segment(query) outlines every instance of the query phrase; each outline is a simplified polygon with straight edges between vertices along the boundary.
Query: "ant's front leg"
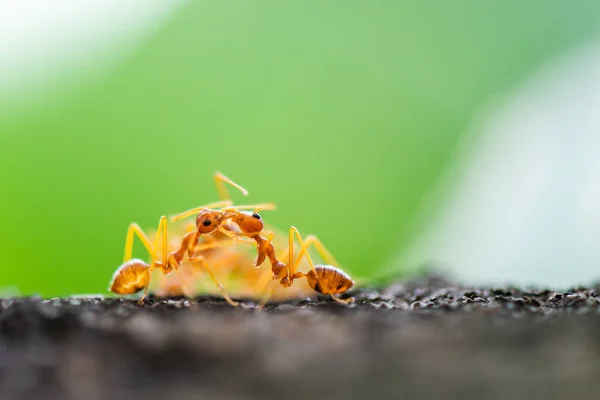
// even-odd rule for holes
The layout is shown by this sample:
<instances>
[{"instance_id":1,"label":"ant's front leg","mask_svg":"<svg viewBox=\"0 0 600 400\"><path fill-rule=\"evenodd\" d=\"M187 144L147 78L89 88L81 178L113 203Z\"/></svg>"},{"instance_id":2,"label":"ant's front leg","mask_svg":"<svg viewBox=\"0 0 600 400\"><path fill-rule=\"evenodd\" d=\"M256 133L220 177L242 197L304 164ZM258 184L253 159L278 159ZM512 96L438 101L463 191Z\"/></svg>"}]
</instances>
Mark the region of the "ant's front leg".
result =
<instances>
[{"instance_id":1,"label":"ant's front leg","mask_svg":"<svg viewBox=\"0 0 600 400\"><path fill-rule=\"evenodd\" d=\"M148 237L145 233L137 223L133 223L129 225L126 237L124 256L123 262L129 261L132 257L133 248L134 236L138 237L148 252L153 263L156 259L156 254L153 246L150 241Z\"/></svg>"}]
</instances>

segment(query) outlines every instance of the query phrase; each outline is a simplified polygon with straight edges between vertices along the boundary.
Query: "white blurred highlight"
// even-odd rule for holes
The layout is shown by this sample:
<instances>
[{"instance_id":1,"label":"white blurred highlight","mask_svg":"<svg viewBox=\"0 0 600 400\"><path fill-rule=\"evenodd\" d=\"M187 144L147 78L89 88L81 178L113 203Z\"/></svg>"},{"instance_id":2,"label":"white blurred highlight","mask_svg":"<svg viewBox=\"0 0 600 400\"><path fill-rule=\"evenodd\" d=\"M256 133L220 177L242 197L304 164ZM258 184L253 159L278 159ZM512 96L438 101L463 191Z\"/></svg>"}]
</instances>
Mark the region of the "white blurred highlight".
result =
<instances>
[{"instance_id":1,"label":"white blurred highlight","mask_svg":"<svg viewBox=\"0 0 600 400\"><path fill-rule=\"evenodd\" d=\"M512 95L495 105L493 114L488 111L477 118L483 123L474 124L474 142L462 144L457 155L457 168L450 173L435 195L445 197L442 210L426 209L424 216L439 212L441 216L430 226L409 254L396 259L397 264L413 266L432 263L466 283L483 284L509 283L563 288L600 279L600 42L545 66Z\"/></svg>"},{"instance_id":2,"label":"white blurred highlight","mask_svg":"<svg viewBox=\"0 0 600 400\"><path fill-rule=\"evenodd\" d=\"M185 0L95 0L88 1L70 0L37 1L33 0L8 0L0 2L0 106L11 105L16 101L26 100L30 92L43 90L48 83L67 76L70 80L109 67L156 30L170 13Z\"/></svg>"}]
</instances>

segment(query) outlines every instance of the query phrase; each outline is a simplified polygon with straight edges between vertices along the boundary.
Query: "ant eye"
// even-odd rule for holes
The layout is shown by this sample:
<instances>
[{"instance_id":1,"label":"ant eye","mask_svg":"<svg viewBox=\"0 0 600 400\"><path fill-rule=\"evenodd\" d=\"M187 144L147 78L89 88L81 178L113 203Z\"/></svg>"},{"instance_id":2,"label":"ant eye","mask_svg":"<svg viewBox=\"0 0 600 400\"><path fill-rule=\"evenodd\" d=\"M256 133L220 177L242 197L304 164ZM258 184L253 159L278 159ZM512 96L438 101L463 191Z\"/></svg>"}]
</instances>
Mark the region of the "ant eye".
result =
<instances>
[{"instance_id":1,"label":"ant eye","mask_svg":"<svg viewBox=\"0 0 600 400\"><path fill-rule=\"evenodd\" d=\"M207 227L211 225L212 222L211 221L207 219L207 221L206 219L203 223L203 225Z\"/></svg>"},{"instance_id":2,"label":"ant eye","mask_svg":"<svg viewBox=\"0 0 600 400\"><path fill-rule=\"evenodd\" d=\"M257 213L255 213L251 216L257 219L260 219L261 218L259 214Z\"/></svg>"}]
</instances>

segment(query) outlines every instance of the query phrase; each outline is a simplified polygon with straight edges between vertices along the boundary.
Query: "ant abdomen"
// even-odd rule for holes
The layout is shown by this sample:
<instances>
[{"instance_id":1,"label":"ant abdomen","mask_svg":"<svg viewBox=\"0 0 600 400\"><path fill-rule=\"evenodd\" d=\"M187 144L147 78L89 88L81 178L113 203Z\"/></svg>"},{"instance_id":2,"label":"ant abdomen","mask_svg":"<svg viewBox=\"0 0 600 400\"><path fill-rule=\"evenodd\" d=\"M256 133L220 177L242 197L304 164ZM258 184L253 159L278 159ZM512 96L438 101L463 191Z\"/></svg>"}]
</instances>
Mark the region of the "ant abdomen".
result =
<instances>
[{"instance_id":1,"label":"ant abdomen","mask_svg":"<svg viewBox=\"0 0 600 400\"><path fill-rule=\"evenodd\" d=\"M306 275L307 282L310 287L318 293L332 295L343 293L353 287L354 283L350 276L340 269L329 265L315 265L313 272L312 268Z\"/></svg>"},{"instance_id":2,"label":"ant abdomen","mask_svg":"<svg viewBox=\"0 0 600 400\"><path fill-rule=\"evenodd\" d=\"M131 259L120 266L115 272L109 287L110 291L117 294L127 295L136 293L145 288L150 278L150 265L139 259Z\"/></svg>"}]
</instances>

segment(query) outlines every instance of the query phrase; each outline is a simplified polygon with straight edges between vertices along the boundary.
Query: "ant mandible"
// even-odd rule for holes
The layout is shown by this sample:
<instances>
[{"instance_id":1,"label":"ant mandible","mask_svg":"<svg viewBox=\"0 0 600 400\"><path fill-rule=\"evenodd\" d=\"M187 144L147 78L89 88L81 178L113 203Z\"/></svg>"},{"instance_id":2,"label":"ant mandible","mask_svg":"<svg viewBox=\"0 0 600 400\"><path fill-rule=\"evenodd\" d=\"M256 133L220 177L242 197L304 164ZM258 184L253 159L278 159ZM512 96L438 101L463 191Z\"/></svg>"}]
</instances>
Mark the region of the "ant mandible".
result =
<instances>
[{"instance_id":1,"label":"ant mandible","mask_svg":"<svg viewBox=\"0 0 600 400\"><path fill-rule=\"evenodd\" d=\"M163 216L160 218L154 247L145 233L138 224L132 223L128 228L125 247L124 262L116 271L110 283L109 290L115 293L124 295L136 293L144 289L143 297L138 302L142 304L146 296L150 284L152 271L156 268L166 275L174 270L178 272L186 252L188 255L190 262L200 264L221 291L226 301L233 306L239 305L229 297L225 289L215 276L204 257L198 254L197 247L199 239L201 235L210 233L218 229L224 233L232 235L221 226L223 222L229 218L235 218L242 209L271 209L275 206L271 204L247 205L234 207L224 183L228 184L241 191L244 196L248 194L247 190L232 181L224 175L218 172L214 176L215 184L220 197L220 201L200 207L201 211L196 219L196 230L185 235L179 249L174 252L168 253L167 241L168 241L167 217ZM151 264L139 259L132 259L133 243L136 234L151 257ZM160 247L162 257L159 262L155 249ZM219 207L228 207L220 211L213 209Z\"/></svg>"}]
</instances>

